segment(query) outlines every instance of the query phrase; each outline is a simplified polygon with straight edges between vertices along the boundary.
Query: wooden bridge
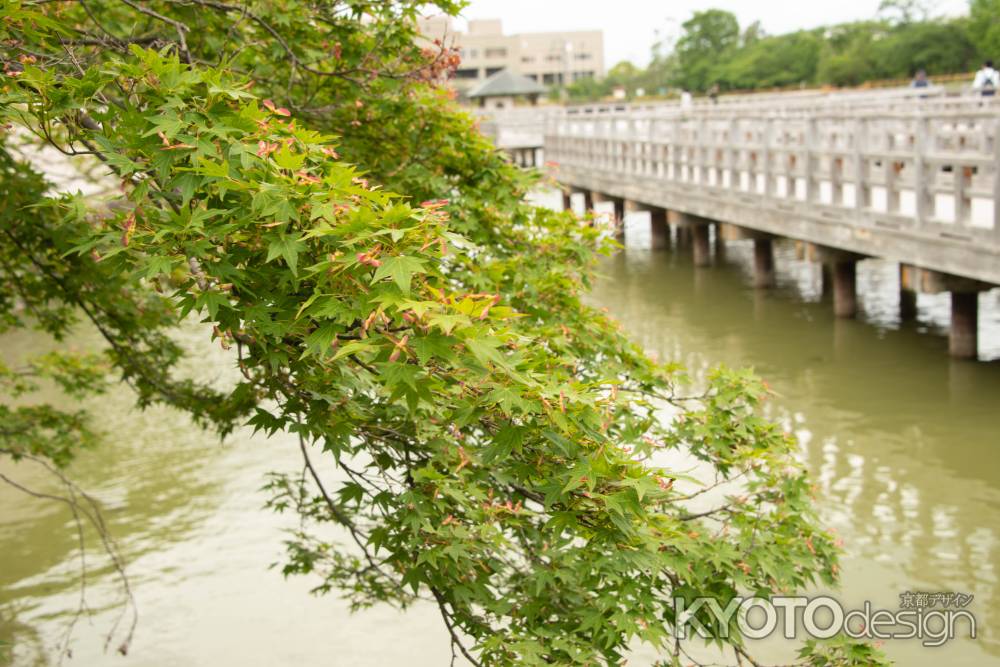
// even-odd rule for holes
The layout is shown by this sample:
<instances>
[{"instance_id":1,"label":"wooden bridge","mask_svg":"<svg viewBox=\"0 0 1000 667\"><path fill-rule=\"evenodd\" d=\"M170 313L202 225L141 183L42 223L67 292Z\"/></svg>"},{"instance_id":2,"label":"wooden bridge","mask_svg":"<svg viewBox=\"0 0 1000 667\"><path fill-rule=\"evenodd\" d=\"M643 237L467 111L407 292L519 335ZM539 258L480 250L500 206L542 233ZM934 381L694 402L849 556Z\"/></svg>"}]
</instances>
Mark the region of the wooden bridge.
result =
<instances>
[{"instance_id":1,"label":"wooden bridge","mask_svg":"<svg viewBox=\"0 0 1000 667\"><path fill-rule=\"evenodd\" d=\"M785 236L805 243L810 257L829 266L837 316L853 317L857 310L855 290L856 262L872 256L900 263L902 304L915 300L915 291L952 292L951 355L970 359L977 355L977 293L1000 284L1000 99L949 95L938 89L907 89L896 91L829 94L817 92L759 96L693 105L606 105L515 110L487 119L499 140L505 131L527 145L505 146L522 165L540 164L542 154L565 191L564 206L573 192L583 193L587 210L599 201L612 201L619 223L627 208L650 211L656 238L668 239L671 225L691 240L696 266L710 263L710 238L755 240L755 284L764 289L774 283L772 239Z\"/></svg>"}]
</instances>

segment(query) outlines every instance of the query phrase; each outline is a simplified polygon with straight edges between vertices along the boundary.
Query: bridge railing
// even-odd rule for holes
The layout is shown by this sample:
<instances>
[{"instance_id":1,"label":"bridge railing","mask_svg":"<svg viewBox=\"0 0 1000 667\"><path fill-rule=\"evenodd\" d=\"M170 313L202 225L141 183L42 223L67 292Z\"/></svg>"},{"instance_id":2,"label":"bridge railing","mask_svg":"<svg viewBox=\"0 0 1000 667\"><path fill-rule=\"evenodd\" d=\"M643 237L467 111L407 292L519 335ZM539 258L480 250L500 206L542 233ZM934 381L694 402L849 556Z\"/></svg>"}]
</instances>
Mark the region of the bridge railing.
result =
<instances>
[{"instance_id":1,"label":"bridge railing","mask_svg":"<svg viewBox=\"0 0 1000 667\"><path fill-rule=\"evenodd\" d=\"M923 88L900 88L869 90L811 90L724 96L714 101L704 98L693 100L689 106L684 106L679 100L631 103L619 102L573 105L565 107L566 115L579 115L668 113L686 111L709 112L713 111L730 112L737 110L762 110L775 111L784 109L829 108L833 105L854 108L860 105L886 107L896 104L904 104L908 101L949 98L953 101L966 99L964 95L949 96L945 88L939 85Z\"/></svg>"},{"instance_id":2,"label":"bridge railing","mask_svg":"<svg viewBox=\"0 0 1000 667\"><path fill-rule=\"evenodd\" d=\"M994 102L963 98L958 104L929 104L922 98L919 111L794 109L749 111L675 112L671 111L603 113L599 115L562 114L548 119L544 140L546 159L576 171L603 173L621 177L636 176L711 192L716 199L753 197L774 205L798 205L859 227L880 225L978 243L1000 245L1000 109Z\"/></svg>"},{"instance_id":3,"label":"bridge railing","mask_svg":"<svg viewBox=\"0 0 1000 667\"><path fill-rule=\"evenodd\" d=\"M941 87L848 91L805 91L722 97L716 105L707 100L699 100L692 106L684 106L677 102L660 102L637 104L622 103L560 106L518 107L500 110L475 111L484 132L493 137L500 148L541 147L546 128L564 119L577 118L612 119L619 121L626 118L644 119L689 117L725 120L734 115L749 116L763 115L774 118L806 118L835 112L852 114L911 113L916 110L926 113L993 111L1000 115L1000 98L985 98L974 96L967 91L963 94L947 94Z\"/></svg>"}]
</instances>

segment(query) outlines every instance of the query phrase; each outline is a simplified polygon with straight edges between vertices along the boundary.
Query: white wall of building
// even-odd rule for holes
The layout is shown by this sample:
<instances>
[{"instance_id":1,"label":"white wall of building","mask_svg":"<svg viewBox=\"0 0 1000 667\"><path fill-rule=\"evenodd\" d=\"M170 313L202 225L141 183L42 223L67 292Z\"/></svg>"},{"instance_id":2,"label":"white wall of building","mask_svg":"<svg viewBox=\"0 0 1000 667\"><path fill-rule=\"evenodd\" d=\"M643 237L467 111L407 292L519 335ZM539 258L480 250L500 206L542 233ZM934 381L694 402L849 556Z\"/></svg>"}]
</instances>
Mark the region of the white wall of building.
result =
<instances>
[{"instance_id":1,"label":"white wall of building","mask_svg":"<svg viewBox=\"0 0 1000 667\"><path fill-rule=\"evenodd\" d=\"M421 32L430 39L442 39L446 45L459 47L463 61L456 73L455 86L464 89L475 85L494 73L507 68L532 78L546 86L560 85L564 82L590 77L598 78L605 74L603 35L602 31L541 32L504 35L500 20L470 20L467 32L455 31L449 16L421 19Z\"/></svg>"}]
</instances>

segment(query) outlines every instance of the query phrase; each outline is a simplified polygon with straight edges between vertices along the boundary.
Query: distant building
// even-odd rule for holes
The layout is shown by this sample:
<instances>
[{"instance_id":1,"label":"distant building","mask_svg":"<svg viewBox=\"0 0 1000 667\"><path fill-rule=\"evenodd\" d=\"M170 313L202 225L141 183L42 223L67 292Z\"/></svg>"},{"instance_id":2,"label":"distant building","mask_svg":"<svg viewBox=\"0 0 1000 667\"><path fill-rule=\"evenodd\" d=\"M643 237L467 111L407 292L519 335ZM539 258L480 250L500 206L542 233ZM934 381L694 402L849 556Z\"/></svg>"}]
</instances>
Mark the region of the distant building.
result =
<instances>
[{"instance_id":1,"label":"distant building","mask_svg":"<svg viewBox=\"0 0 1000 667\"><path fill-rule=\"evenodd\" d=\"M539 96L546 92L545 88L530 77L508 70L508 68L494 74L467 92L467 97L483 108L498 109L514 106L523 101L531 105L537 104Z\"/></svg>"},{"instance_id":2,"label":"distant building","mask_svg":"<svg viewBox=\"0 0 1000 667\"><path fill-rule=\"evenodd\" d=\"M420 30L427 39L441 39L446 45L458 47L461 53L462 63L456 73L454 84L460 90L464 91L484 82L488 78L506 69L528 77L546 87L562 85L566 82L602 77L605 73L604 64L603 34L601 30L563 32L503 34L501 20L469 20L467 32L456 31L449 16L436 16L420 19Z\"/></svg>"}]
</instances>

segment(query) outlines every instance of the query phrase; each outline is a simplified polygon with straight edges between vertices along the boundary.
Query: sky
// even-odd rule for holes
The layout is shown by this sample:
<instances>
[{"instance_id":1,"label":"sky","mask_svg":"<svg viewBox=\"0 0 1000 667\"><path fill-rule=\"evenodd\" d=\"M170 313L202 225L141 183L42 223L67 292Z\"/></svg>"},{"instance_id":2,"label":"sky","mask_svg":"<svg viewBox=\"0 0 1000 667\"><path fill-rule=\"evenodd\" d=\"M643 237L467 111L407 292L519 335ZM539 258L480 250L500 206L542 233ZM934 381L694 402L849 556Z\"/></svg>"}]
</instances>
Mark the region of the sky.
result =
<instances>
[{"instance_id":1,"label":"sky","mask_svg":"<svg viewBox=\"0 0 1000 667\"><path fill-rule=\"evenodd\" d=\"M765 31L772 34L848 21L870 18L876 15L881 0L839 0L835 2L759 0L472 0L461 16L467 19L498 18L502 20L505 33L602 29L604 33L606 68L624 60L630 60L642 66L648 62L652 45L662 33L679 34L679 27L694 11L715 8L731 11L738 17L741 27L760 19ZM931 3L933 15L955 15L967 12L968 0L937 0ZM465 29L460 22L456 27Z\"/></svg>"}]
</instances>

